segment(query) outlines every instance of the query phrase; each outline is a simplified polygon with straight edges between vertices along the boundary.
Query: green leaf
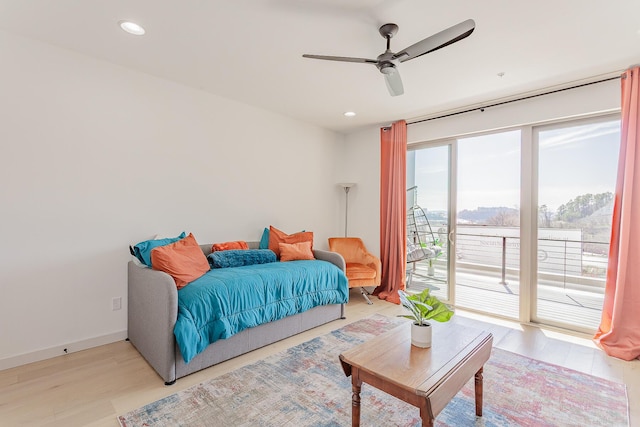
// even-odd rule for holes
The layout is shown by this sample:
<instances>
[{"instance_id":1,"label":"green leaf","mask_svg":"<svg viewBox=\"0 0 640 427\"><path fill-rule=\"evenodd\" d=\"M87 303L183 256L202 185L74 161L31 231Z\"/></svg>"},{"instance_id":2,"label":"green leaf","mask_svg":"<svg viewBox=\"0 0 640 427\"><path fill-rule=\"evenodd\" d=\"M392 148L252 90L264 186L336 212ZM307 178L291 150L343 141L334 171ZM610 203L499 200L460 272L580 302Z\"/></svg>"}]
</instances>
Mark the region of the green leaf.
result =
<instances>
[{"instance_id":1,"label":"green leaf","mask_svg":"<svg viewBox=\"0 0 640 427\"><path fill-rule=\"evenodd\" d=\"M449 320L453 316L453 312L444 304L439 301L436 302L438 303L434 303L433 309L427 314L426 318L434 320L441 322L445 322Z\"/></svg>"},{"instance_id":2,"label":"green leaf","mask_svg":"<svg viewBox=\"0 0 640 427\"><path fill-rule=\"evenodd\" d=\"M409 319L413 321L415 321L416 320L414 316L410 315L398 315L398 317L401 317Z\"/></svg>"},{"instance_id":3,"label":"green leaf","mask_svg":"<svg viewBox=\"0 0 640 427\"><path fill-rule=\"evenodd\" d=\"M402 305L412 314L403 317L409 318L420 324L425 323L426 320L433 320L443 322L450 320L454 313L452 309L442 302L436 297L430 295L430 290L426 289L419 294L409 295L403 291L398 291Z\"/></svg>"}]
</instances>

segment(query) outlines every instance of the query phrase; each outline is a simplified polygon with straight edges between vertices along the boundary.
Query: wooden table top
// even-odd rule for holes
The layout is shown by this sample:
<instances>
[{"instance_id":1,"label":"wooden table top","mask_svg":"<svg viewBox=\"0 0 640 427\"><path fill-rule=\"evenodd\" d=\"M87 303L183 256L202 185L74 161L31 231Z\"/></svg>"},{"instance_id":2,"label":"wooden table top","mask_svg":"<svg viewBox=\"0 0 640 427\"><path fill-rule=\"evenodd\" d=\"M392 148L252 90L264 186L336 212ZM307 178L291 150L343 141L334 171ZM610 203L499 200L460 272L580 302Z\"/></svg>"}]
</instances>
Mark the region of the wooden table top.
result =
<instances>
[{"instance_id":1,"label":"wooden table top","mask_svg":"<svg viewBox=\"0 0 640 427\"><path fill-rule=\"evenodd\" d=\"M461 326L452 321L443 323L431 322L433 330L431 348L419 348L411 345L410 331L411 323L408 319L407 322L386 333L376 337L341 354L340 359L346 375L350 376L352 367L356 367L362 371L368 372L385 381L422 396L429 396L443 381L482 348L492 344L492 336L489 332Z\"/></svg>"}]
</instances>

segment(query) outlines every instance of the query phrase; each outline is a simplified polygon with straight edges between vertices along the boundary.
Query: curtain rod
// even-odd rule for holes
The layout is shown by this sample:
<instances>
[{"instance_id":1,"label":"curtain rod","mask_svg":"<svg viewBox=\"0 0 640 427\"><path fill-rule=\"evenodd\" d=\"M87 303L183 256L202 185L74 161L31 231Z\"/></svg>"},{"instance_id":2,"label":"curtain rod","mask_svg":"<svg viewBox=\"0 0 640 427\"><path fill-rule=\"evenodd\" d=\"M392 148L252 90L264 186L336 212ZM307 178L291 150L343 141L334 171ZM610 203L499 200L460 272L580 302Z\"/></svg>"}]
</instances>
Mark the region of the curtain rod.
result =
<instances>
[{"instance_id":1,"label":"curtain rod","mask_svg":"<svg viewBox=\"0 0 640 427\"><path fill-rule=\"evenodd\" d=\"M483 106L471 108L460 111L429 118L419 120L407 123L407 126L428 121L449 117L453 116L478 110L483 112L485 108L495 107L502 105L546 95L562 92L567 90L579 88L622 78L623 76L620 75L590 82L559 89L522 97L514 99L495 103Z\"/></svg>"}]
</instances>

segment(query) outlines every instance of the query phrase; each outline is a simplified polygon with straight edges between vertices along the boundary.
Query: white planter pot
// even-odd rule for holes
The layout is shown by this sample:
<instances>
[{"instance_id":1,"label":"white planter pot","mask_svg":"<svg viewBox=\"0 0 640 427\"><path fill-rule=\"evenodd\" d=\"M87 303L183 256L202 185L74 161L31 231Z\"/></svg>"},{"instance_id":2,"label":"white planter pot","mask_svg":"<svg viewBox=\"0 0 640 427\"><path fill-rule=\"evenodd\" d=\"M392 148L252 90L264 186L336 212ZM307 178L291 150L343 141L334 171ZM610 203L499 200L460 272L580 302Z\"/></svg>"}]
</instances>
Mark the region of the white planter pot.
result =
<instances>
[{"instance_id":1,"label":"white planter pot","mask_svg":"<svg viewBox=\"0 0 640 427\"><path fill-rule=\"evenodd\" d=\"M431 347L432 335L432 328L430 324L422 325L418 325L414 323L411 326L411 344L417 347L423 348L427 348Z\"/></svg>"}]
</instances>

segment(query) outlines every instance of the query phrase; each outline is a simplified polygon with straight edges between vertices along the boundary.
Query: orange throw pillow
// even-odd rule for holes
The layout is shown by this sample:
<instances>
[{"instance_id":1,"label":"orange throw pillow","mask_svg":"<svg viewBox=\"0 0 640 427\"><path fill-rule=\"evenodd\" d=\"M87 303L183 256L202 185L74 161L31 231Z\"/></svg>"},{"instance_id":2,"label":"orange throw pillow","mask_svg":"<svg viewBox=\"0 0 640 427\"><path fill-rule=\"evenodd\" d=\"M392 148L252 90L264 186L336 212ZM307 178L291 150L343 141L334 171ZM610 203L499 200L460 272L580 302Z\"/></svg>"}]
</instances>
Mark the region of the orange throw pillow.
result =
<instances>
[{"instance_id":1,"label":"orange throw pillow","mask_svg":"<svg viewBox=\"0 0 640 427\"><path fill-rule=\"evenodd\" d=\"M306 260L315 260L311 247L311 242L305 241L307 242L293 243L295 244L279 243L280 255L280 260L283 261Z\"/></svg>"},{"instance_id":2,"label":"orange throw pillow","mask_svg":"<svg viewBox=\"0 0 640 427\"><path fill-rule=\"evenodd\" d=\"M248 244L244 241L230 241L232 242L217 243L213 245L211 251L213 252L217 251L234 250L248 250Z\"/></svg>"},{"instance_id":3,"label":"orange throw pillow","mask_svg":"<svg viewBox=\"0 0 640 427\"><path fill-rule=\"evenodd\" d=\"M211 269L206 257L191 232L188 236L183 239L171 244L154 248L151 252L151 256L152 268L169 274L174 278L177 288L181 289L189 283L197 279Z\"/></svg>"},{"instance_id":4,"label":"orange throw pillow","mask_svg":"<svg viewBox=\"0 0 640 427\"><path fill-rule=\"evenodd\" d=\"M279 244L284 243L291 244L303 242L309 242L313 245L313 232L301 232L289 235L274 227L270 225L269 240L269 244L268 248L274 252L279 259L280 255L280 251Z\"/></svg>"}]
</instances>

